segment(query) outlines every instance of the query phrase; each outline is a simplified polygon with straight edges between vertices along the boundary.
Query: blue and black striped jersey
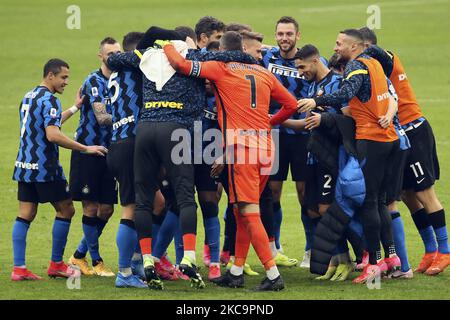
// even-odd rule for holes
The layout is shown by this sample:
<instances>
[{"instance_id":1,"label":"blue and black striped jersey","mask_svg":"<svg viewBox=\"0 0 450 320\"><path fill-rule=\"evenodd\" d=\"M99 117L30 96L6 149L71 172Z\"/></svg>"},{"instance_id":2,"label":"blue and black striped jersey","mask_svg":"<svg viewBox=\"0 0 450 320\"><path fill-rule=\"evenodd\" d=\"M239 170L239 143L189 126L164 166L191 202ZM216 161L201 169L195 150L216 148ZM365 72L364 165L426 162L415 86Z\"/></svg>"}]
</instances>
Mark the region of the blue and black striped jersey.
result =
<instances>
[{"instance_id":1,"label":"blue and black striped jersey","mask_svg":"<svg viewBox=\"0 0 450 320\"><path fill-rule=\"evenodd\" d=\"M319 97L319 96L332 93L338 90L340 87L343 79L341 75L331 71L319 82L312 82L308 90L308 97L311 98ZM347 103L343 103L341 108L332 107L325 107L325 112L341 113L340 109L349 105Z\"/></svg>"},{"instance_id":2,"label":"blue and black striped jersey","mask_svg":"<svg viewBox=\"0 0 450 320\"><path fill-rule=\"evenodd\" d=\"M284 59L281 55L280 50L277 46L268 50L263 50L262 53L263 57L261 64L276 76L278 80L282 83L284 87L298 99L305 98L307 97L310 84L300 73L295 66L295 59ZM274 100L271 100L269 113L274 114L281 108L281 105ZM296 131L292 129L283 127L279 127L280 131L290 134L307 134L307 131ZM306 116L304 114L295 113L290 119L302 119ZM322 58L321 59L326 65L326 61Z\"/></svg>"},{"instance_id":3,"label":"blue and black striped jersey","mask_svg":"<svg viewBox=\"0 0 450 320\"><path fill-rule=\"evenodd\" d=\"M339 90L334 92L335 93L325 95L315 98L316 106L333 106L338 107L345 103L346 103L356 96L362 103L369 101L371 97L371 81L367 66L362 62L356 59L360 58L371 59L371 57L364 53L362 53L357 58L348 62L346 65L342 85Z\"/></svg>"},{"instance_id":4,"label":"blue and black striped jersey","mask_svg":"<svg viewBox=\"0 0 450 320\"><path fill-rule=\"evenodd\" d=\"M323 79L318 82L313 81L310 86L308 90L308 98L313 98L321 96L326 94L330 94L338 90L340 87L343 79L342 76L332 71L330 71ZM342 113L340 108L334 107L328 107L324 107L325 111L324 112L338 113ZM311 165L317 163L315 158L312 154L308 152L307 164ZM347 103L343 103L342 108L347 106ZM315 112L319 111L316 108Z\"/></svg>"},{"instance_id":5,"label":"blue and black striped jersey","mask_svg":"<svg viewBox=\"0 0 450 320\"><path fill-rule=\"evenodd\" d=\"M129 137L134 137L136 133L136 126L139 116L139 111L142 105L142 77L139 73L125 70L121 71L111 74L108 84L109 95L111 103L112 125L112 136L111 141L116 142L114 141L125 139Z\"/></svg>"},{"instance_id":6,"label":"blue and black striped jersey","mask_svg":"<svg viewBox=\"0 0 450 320\"><path fill-rule=\"evenodd\" d=\"M75 140L80 143L86 145L101 145L106 147L109 145L111 138L111 126L103 126L99 125L95 116L93 109L93 104L98 102L106 105L106 109L110 114L110 105L108 93L108 80L99 69L93 72L87 77L82 86L81 93L85 98L80 111L80 121L75 136Z\"/></svg>"},{"instance_id":7,"label":"blue and black striped jersey","mask_svg":"<svg viewBox=\"0 0 450 320\"><path fill-rule=\"evenodd\" d=\"M57 145L48 141L46 137L45 128L49 126L61 126L61 119L62 109L59 99L53 95L49 89L43 86L38 86L26 94L20 105L20 122L21 126L20 135L20 141L18 153L13 174L13 180L24 182L48 182L62 180L66 180L61 166L59 162L59 153Z\"/></svg>"},{"instance_id":8,"label":"blue and black striped jersey","mask_svg":"<svg viewBox=\"0 0 450 320\"><path fill-rule=\"evenodd\" d=\"M204 79L188 77L177 73L172 76L166 83L161 91L158 91L154 82L148 79L139 68L143 52L136 50L133 52L129 52L114 54L108 58L108 64L114 71L127 70L137 72L141 75L143 83L143 102L141 108L139 121L174 122L184 125L191 131L195 121L201 120L204 112L205 100L205 83ZM188 60L204 61L213 60L226 62L235 61L247 63L255 63L254 59L240 51L212 52L203 53L198 50L189 50L186 56Z\"/></svg>"}]
</instances>

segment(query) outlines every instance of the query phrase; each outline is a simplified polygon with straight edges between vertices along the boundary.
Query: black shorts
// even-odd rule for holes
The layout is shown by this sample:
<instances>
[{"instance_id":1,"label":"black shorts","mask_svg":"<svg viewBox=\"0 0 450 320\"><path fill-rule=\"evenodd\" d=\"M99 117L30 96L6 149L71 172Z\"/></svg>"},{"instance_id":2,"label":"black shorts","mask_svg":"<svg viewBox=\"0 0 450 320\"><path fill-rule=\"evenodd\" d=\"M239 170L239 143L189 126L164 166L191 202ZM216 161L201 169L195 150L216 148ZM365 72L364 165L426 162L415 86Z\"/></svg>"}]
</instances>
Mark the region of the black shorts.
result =
<instances>
[{"instance_id":1,"label":"black shorts","mask_svg":"<svg viewBox=\"0 0 450 320\"><path fill-rule=\"evenodd\" d=\"M410 150L408 149L406 150L398 150L393 156L392 162L388 165L387 169L386 198L386 204L390 204L394 201L401 201L401 194L403 187L404 173L405 163L408 156Z\"/></svg>"},{"instance_id":2,"label":"black shorts","mask_svg":"<svg viewBox=\"0 0 450 320\"><path fill-rule=\"evenodd\" d=\"M316 211L318 210L318 204L330 204L334 201L335 187L335 183L336 179L332 175L324 166L317 162L307 166L307 178L305 184L305 204L308 209Z\"/></svg>"},{"instance_id":3,"label":"black shorts","mask_svg":"<svg viewBox=\"0 0 450 320\"><path fill-rule=\"evenodd\" d=\"M82 200L97 202L103 204L117 204L117 187L116 182L112 174L108 169L106 159L106 157L84 154L77 151L72 151L71 157L70 178L69 184L70 188L70 192L74 201L84 201Z\"/></svg>"},{"instance_id":4,"label":"black shorts","mask_svg":"<svg viewBox=\"0 0 450 320\"><path fill-rule=\"evenodd\" d=\"M57 180L59 181L45 182L18 182L18 200L23 202L42 203L54 203L66 200L70 198L69 188L66 180Z\"/></svg>"},{"instance_id":5,"label":"black shorts","mask_svg":"<svg viewBox=\"0 0 450 320\"><path fill-rule=\"evenodd\" d=\"M425 120L417 127L411 130L405 131L410 141L411 146L409 154L406 160L405 167L403 188L406 190L412 189L416 192L425 190L431 187L440 176L440 171L436 148L435 138L431 127L427 120Z\"/></svg>"},{"instance_id":6,"label":"black shorts","mask_svg":"<svg viewBox=\"0 0 450 320\"><path fill-rule=\"evenodd\" d=\"M180 158L174 159L173 149L180 146L180 142L171 140L170 138L173 132L178 129L187 130L185 126L174 122L161 122L143 121L138 123L136 137L136 141L134 163L134 168L136 199L136 209L145 211L149 210L154 200L154 194L160 187L160 169L162 165L165 170L167 180L176 202L181 211L187 207L196 206L194 194L194 167L191 162L184 160L191 159L191 151L190 147L183 144L182 152L179 153ZM166 197L165 191L161 188L164 196ZM185 151L189 152L186 156Z\"/></svg>"},{"instance_id":7,"label":"black shorts","mask_svg":"<svg viewBox=\"0 0 450 320\"><path fill-rule=\"evenodd\" d=\"M201 163L203 164L194 164L195 184L197 192L208 191L217 192L218 188L218 184L216 180L210 176L212 166L205 163Z\"/></svg>"},{"instance_id":8,"label":"black shorts","mask_svg":"<svg viewBox=\"0 0 450 320\"><path fill-rule=\"evenodd\" d=\"M276 153L274 167L276 167L278 162L278 172L270 176L270 181L286 181L290 166L292 181L306 181L307 162L307 145L309 137L309 134L293 134L279 133L279 143L275 145Z\"/></svg>"},{"instance_id":9,"label":"black shorts","mask_svg":"<svg viewBox=\"0 0 450 320\"><path fill-rule=\"evenodd\" d=\"M135 141L134 137L130 137L123 140L119 140L116 142L111 143L107 157L107 165L113 176L119 184L120 205L124 206L135 203L134 173L134 153Z\"/></svg>"}]
</instances>

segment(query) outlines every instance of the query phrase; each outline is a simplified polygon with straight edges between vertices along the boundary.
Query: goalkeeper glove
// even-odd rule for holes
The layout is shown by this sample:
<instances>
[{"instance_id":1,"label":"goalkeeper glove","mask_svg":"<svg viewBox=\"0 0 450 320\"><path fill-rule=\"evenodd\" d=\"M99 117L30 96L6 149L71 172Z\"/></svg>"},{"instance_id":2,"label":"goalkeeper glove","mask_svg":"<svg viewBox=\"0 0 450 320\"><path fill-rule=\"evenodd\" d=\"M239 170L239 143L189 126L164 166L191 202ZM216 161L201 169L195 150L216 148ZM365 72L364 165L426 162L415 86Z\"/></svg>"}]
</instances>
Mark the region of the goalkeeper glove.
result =
<instances>
[{"instance_id":1,"label":"goalkeeper glove","mask_svg":"<svg viewBox=\"0 0 450 320\"><path fill-rule=\"evenodd\" d=\"M155 46L157 47L164 48L165 45L171 44L172 43L168 40L156 40L154 43Z\"/></svg>"}]
</instances>

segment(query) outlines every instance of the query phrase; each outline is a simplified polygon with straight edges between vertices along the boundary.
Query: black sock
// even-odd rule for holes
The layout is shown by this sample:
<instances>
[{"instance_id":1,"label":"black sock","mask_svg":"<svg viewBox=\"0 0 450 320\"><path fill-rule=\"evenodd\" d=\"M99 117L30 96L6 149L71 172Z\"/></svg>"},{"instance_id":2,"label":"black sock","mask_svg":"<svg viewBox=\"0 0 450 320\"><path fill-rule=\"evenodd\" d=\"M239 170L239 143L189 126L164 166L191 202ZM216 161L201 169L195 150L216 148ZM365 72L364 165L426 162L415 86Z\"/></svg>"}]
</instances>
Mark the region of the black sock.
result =
<instances>
[{"instance_id":1,"label":"black sock","mask_svg":"<svg viewBox=\"0 0 450 320\"><path fill-rule=\"evenodd\" d=\"M423 208L417 211L412 214L412 218L416 226L417 230L420 230L418 231L425 229L430 226L431 226L431 221L430 223L429 217L425 209L426 208Z\"/></svg>"}]
</instances>

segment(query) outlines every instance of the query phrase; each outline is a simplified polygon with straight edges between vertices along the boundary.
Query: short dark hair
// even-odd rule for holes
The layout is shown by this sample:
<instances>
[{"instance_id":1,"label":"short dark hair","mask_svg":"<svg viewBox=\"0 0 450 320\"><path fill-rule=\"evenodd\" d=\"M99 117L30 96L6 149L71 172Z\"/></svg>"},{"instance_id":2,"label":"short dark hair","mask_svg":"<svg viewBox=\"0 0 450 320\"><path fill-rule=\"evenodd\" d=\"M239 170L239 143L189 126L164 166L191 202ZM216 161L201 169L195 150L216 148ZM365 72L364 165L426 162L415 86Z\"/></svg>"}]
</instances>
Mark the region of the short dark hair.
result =
<instances>
[{"instance_id":1,"label":"short dark hair","mask_svg":"<svg viewBox=\"0 0 450 320\"><path fill-rule=\"evenodd\" d=\"M200 34L204 33L209 37L212 35L214 31L223 31L225 28L225 24L221 21L211 16L204 16L199 20L195 26L195 31L197 39L198 41L200 38Z\"/></svg>"},{"instance_id":2,"label":"short dark hair","mask_svg":"<svg viewBox=\"0 0 450 320\"><path fill-rule=\"evenodd\" d=\"M220 40L220 43L223 49L231 51L232 50L236 50L243 51L242 44L242 37L240 33L233 31L229 31L224 33Z\"/></svg>"},{"instance_id":3,"label":"short dark hair","mask_svg":"<svg viewBox=\"0 0 450 320\"><path fill-rule=\"evenodd\" d=\"M230 23L228 24L227 24L224 30L225 32L230 31L234 31L238 32L247 31L251 32L252 30L252 29L249 25L238 23Z\"/></svg>"},{"instance_id":4,"label":"short dark hair","mask_svg":"<svg viewBox=\"0 0 450 320\"><path fill-rule=\"evenodd\" d=\"M264 38L264 35L260 33L248 31L246 30L244 30L239 33L242 35L243 40L257 40L258 42L262 42Z\"/></svg>"},{"instance_id":5,"label":"short dark hair","mask_svg":"<svg viewBox=\"0 0 450 320\"><path fill-rule=\"evenodd\" d=\"M294 24L295 28L298 33L299 29L299 25L297 21L292 17L288 16L283 16L278 20L276 24L276 29L278 25L278 24L282 23L287 24L291 23Z\"/></svg>"},{"instance_id":6,"label":"short dark hair","mask_svg":"<svg viewBox=\"0 0 450 320\"><path fill-rule=\"evenodd\" d=\"M100 49L106 44L114 44L118 42L113 38L111 37L105 37L100 43L99 49Z\"/></svg>"},{"instance_id":7,"label":"short dark hair","mask_svg":"<svg viewBox=\"0 0 450 320\"><path fill-rule=\"evenodd\" d=\"M190 27L188 26L179 26L175 28L176 33L177 31L185 40L188 36L189 37L195 41L197 36L196 35L195 31Z\"/></svg>"},{"instance_id":8,"label":"short dark hair","mask_svg":"<svg viewBox=\"0 0 450 320\"><path fill-rule=\"evenodd\" d=\"M68 69L69 69L69 65L64 61L60 59L56 58L54 58L47 61L47 62L44 66L43 71L43 75L44 79L51 71L54 75L56 75L61 72L61 68L64 67Z\"/></svg>"},{"instance_id":9,"label":"short dark hair","mask_svg":"<svg viewBox=\"0 0 450 320\"><path fill-rule=\"evenodd\" d=\"M144 33L142 32L130 32L126 34L123 39L122 44L124 51L130 51L137 45L144 35Z\"/></svg>"},{"instance_id":10,"label":"short dark hair","mask_svg":"<svg viewBox=\"0 0 450 320\"><path fill-rule=\"evenodd\" d=\"M377 43L377 37L374 31L371 29L367 27L363 27L358 30L361 34L363 38L364 42L369 42L374 45L378 44Z\"/></svg>"},{"instance_id":11,"label":"short dark hair","mask_svg":"<svg viewBox=\"0 0 450 320\"><path fill-rule=\"evenodd\" d=\"M304 60L309 58L313 56L320 56L319 50L313 45L311 44L307 44L298 50L294 57L295 59L299 59Z\"/></svg>"},{"instance_id":12,"label":"short dark hair","mask_svg":"<svg viewBox=\"0 0 450 320\"><path fill-rule=\"evenodd\" d=\"M343 59L336 53L334 53L330 58L328 62L328 68L332 68L338 70L344 70L347 62Z\"/></svg>"},{"instance_id":13,"label":"short dark hair","mask_svg":"<svg viewBox=\"0 0 450 320\"><path fill-rule=\"evenodd\" d=\"M346 29L342 31L340 31L340 33L345 34L349 36L354 38L363 44L364 43L364 39L362 34L359 30L355 29Z\"/></svg>"},{"instance_id":14,"label":"short dark hair","mask_svg":"<svg viewBox=\"0 0 450 320\"><path fill-rule=\"evenodd\" d=\"M220 42L218 41L214 41L210 42L206 47L206 50L209 51L218 51L220 46Z\"/></svg>"}]
</instances>

